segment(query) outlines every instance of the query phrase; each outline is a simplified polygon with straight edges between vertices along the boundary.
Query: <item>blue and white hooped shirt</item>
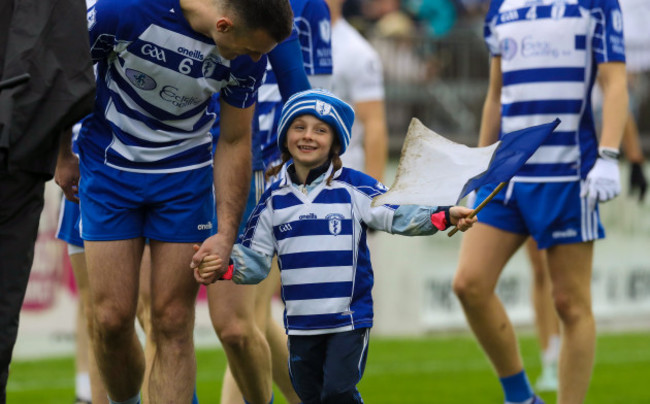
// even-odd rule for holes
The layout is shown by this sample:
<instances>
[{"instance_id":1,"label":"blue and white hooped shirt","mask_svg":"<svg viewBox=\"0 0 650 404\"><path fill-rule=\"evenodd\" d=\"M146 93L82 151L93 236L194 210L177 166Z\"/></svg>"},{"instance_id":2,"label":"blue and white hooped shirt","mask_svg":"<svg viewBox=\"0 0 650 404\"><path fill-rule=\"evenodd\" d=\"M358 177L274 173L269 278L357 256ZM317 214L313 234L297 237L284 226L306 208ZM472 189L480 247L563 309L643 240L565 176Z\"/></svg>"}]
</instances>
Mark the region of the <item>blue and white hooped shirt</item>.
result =
<instances>
[{"instance_id":1,"label":"blue and white hooped shirt","mask_svg":"<svg viewBox=\"0 0 650 404\"><path fill-rule=\"evenodd\" d=\"M231 61L221 57L212 39L195 32L184 17L178 0L99 0L87 10L92 58L97 64L97 95L94 113L85 121L80 136L80 146L85 154L112 167L127 171L161 173L185 171L209 165L212 161L212 143L209 131L216 116L207 109L213 93L220 91L224 100L235 107L245 108L254 104L266 64L266 56L256 63L247 56L241 56Z\"/></svg>"},{"instance_id":2,"label":"blue and white hooped shirt","mask_svg":"<svg viewBox=\"0 0 650 404\"><path fill-rule=\"evenodd\" d=\"M484 36L491 54L501 57L502 80L501 99L501 135L527 127L549 122L559 117L562 123L512 180L519 181L547 182L552 181L573 181L585 177L595 162L598 146L591 105L591 92L597 72L597 65L601 63L625 61L622 15L617 0L493 0L486 18Z\"/></svg>"}]
</instances>

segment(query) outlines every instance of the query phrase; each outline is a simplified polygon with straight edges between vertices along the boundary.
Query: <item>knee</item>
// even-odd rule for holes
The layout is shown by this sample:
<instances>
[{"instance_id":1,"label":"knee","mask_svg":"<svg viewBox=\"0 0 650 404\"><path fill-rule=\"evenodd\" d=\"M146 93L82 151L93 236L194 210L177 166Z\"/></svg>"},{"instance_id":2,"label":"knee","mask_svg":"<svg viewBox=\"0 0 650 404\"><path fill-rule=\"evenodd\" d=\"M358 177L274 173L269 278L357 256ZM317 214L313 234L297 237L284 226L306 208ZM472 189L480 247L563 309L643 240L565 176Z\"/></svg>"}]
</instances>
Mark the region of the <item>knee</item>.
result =
<instances>
[{"instance_id":1,"label":"knee","mask_svg":"<svg viewBox=\"0 0 650 404\"><path fill-rule=\"evenodd\" d=\"M224 348L229 349L242 350L246 348L254 337L254 328L252 322L249 324L243 320L236 319L215 330Z\"/></svg>"},{"instance_id":2,"label":"knee","mask_svg":"<svg viewBox=\"0 0 650 404\"><path fill-rule=\"evenodd\" d=\"M469 306L480 305L487 297L489 292L481 282L477 279L463 276L463 271L459 270L453 280L452 286L454 293L458 298L463 306Z\"/></svg>"},{"instance_id":3,"label":"knee","mask_svg":"<svg viewBox=\"0 0 650 404\"><path fill-rule=\"evenodd\" d=\"M193 306L189 306L181 304L169 303L157 308L152 308L151 312L150 321L151 331L155 340L175 340L184 341L188 339L192 339L192 335L194 323L194 313Z\"/></svg>"},{"instance_id":4,"label":"knee","mask_svg":"<svg viewBox=\"0 0 650 404\"><path fill-rule=\"evenodd\" d=\"M568 325L572 324L591 315L591 308L589 302L582 301L574 296L571 296L566 293L555 292L553 296L555 308L560 319L563 324Z\"/></svg>"},{"instance_id":5,"label":"knee","mask_svg":"<svg viewBox=\"0 0 650 404\"><path fill-rule=\"evenodd\" d=\"M134 329L134 314L128 309L111 304L99 304L94 307L91 317L94 321L89 321L88 324L90 334L103 340L109 340L116 339L126 334Z\"/></svg>"}]
</instances>

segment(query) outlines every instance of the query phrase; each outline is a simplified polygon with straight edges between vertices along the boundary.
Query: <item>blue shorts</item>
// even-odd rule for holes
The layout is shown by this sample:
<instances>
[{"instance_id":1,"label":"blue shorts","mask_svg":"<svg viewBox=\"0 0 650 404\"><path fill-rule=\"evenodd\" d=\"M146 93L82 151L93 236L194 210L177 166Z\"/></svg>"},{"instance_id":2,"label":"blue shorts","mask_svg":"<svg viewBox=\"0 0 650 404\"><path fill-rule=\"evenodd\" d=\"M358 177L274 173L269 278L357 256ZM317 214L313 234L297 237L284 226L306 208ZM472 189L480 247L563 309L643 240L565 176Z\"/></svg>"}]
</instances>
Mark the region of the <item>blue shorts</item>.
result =
<instances>
[{"instance_id":1,"label":"blue shorts","mask_svg":"<svg viewBox=\"0 0 650 404\"><path fill-rule=\"evenodd\" d=\"M478 221L512 233L531 235L536 241L540 249L548 248L560 244L579 243L599 239L605 237L604 229L600 221L598 206L589 214L586 199L580 197L580 181L570 182L528 183L522 182L512 182L495 196L477 215ZM476 206L480 203L490 194L497 184L482 187L477 193Z\"/></svg>"},{"instance_id":2,"label":"blue shorts","mask_svg":"<svg viewBox=\"0 0 650 404\"><path fill-rule=\"evenodd\" d=\"M79 221L80 215L79 204L68 200L64 196L61 203L57 233L56 237L61 240L78 247L82 247L84 246L79 229Z\"/></svg>"},{"instance_id":3,"label":"blue shorts","mask_svg":"<svg viewBox=\"0 0 650 404\"><path fill-rule=\"evenodd\" d=\"M121 240L142 237L166 242L191 243L201 243L216 230L216 217L212 165L192 170L175 173L141 173L118 170L84 156L82 151L80 161L81 179L79 189L81 212L81 235L84 240L95 241Z\"/></svg>"}]
</instances>

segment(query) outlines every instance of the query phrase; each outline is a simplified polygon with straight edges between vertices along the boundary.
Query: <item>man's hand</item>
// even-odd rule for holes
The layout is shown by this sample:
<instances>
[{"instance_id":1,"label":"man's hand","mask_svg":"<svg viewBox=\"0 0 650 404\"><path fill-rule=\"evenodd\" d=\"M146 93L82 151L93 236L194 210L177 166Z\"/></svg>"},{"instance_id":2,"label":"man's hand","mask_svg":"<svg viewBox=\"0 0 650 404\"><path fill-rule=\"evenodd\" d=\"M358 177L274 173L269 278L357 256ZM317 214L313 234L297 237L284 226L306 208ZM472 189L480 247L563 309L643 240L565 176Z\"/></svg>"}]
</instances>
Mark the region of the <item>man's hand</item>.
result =
<instances>
[{"instance_id":1,"label":"man's hand","mask_svg":"<svg viewBox=\"0 0 650 404\"><path fill-rule=\"evenodd\" d=\"M452 206L449 211L449 213L451 224L456 226L459 230L463 232L467 230L473 226L473 224L477 222L477 216L469 217L475 210L462 206Z\"/></svg>"},{"instance_id":2,"label":"man's hand","mask_svg":"<svg viewBox=\"0 0 650 404\"><path fill-rule=\"evenodd\" d=\"M66 198L72 202L79 203L78 192L78 188L80 176L79 165L78 159L74 154L71 153L67 154L59 154L56 167L54 179L56 184L60 186L64 193Z\"/></svg>"},{"instance_id":3,"label":"man's hand","mask_svg":"<svg viewBox=\"0 0 650 404\"><path fill-rule=\"evenodd\" d=\"M643 171L643 167L642 163L633 162L631 165L631 172L629 182L629 191L630 195L634 194L638 189L639 195L639 201L640 203L644 201L646 191L648 185L647 180Z\"/></svg>"},{"instance_id":4,"label":"man's hand","mask_svg":"<svg viewBox=\"0 0 650 404\"><path fill-rule=\"evenodd\" d=\"M619 167L616 159L601 154L588 174L586 179L582 187L580 196L587 198L589 211L594 211L597 202L604 202L613 199L621 192Z\"/></svg>"},{"instance_id":5,"label":"man's hand","mask_svg":"<svg viewBox=\"0 0 650 404\"><path fill-rule=\"evenodd\" d=\"M196 281L202 284L208 285L217 281L227 272L229 259L232 248L232 243L228 242L223 236L217 234L205 240L199 248L198 244L194 246L195 253L189 266L193 270Z\"/></svg>"}]
</instances>

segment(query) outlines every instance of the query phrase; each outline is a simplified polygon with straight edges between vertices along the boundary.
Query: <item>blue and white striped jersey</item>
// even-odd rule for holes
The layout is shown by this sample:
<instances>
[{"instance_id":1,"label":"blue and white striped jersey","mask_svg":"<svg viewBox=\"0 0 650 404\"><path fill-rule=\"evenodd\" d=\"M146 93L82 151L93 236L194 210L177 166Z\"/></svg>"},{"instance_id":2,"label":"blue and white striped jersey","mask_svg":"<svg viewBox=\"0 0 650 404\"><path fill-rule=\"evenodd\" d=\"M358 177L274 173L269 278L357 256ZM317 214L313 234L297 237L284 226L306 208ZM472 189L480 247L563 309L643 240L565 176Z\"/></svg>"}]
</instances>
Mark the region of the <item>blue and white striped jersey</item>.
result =
<instances>
[{"instance_id":1,"label":"blue and white striped jersey","mask_svg":"<svg viewBox=\"0 0 650 404\"><path fill-rule=\"evenodd\" d=\"M216 117L207 110L212 94L219 91L226 102L242 109L250 106L256 101L256 93L264 73L266 57L255 63L246 55L230 61L221 57L212 39L195 32L184 17L178 0L100 0L87 10L92 58L97 64L97 97L94 113L85 121L80 137L80 145L86 153L110 166L128 171L161 173L183 171L209 165L212 161L212 148L209 130Z\"/></svg>"},{"instance_id":2,"label":"blue and white striped jersey","mask_svg":"<svg viewBox=\"0 0 650 404\"><path fill-rule=\"evenodd\" d=\"M324 0L289 0L294 14L294 29L292 35L297 35L301 46L304 66L307 75L327 75L332 74L331 33L330 15L328 7ZM280 152L277 146L277 127L282 107L282 100L275 75L269 62L263 83L259 90L258 103L256 110L259 124L259 132L254 136L259 136L262 148L262 157L266 167L280 159Z\"/></svg>"},{"instance_id":3,"label":"blue and white striped jersey","mask_svg":"<svg viewBox=\"0 0 650 404\"><path fill-rule=\"evenodd\" d=\"M491 54L501 57L502 80L501 101L501 135L520 129L552 121L558 116L562 122L557 129L531 158L515 177L514 181L569 181L584 178L593 165L597 156L597 142L590 101L598 63L625 62L622 16L617 0L492 0L486 19L484 35Z\"/></svg>"},{"instance_id":4,"label":"blue and white striped jersey","mask_svg":"<svg viewBox=\"0 0 650 404\"><path fill-rule=\"evenodd\" d=\"M265 192L248 220L247 226L232 254L235 265L234 280L238 283L253 283L261 281L270 271L270 258L277 252L282 282L282 297L286 305L284 316L285 327L289 335L299 335L333 333L372 326L373 310L371 291L374 279L366 237L367 228L407 235L430 235L437 231L431 223L431 215L438 208L421 206L370 206L374 197L385 192L386 188L370 176L355 170L343 168L336 173L330 186L325 181L333 169L331 165L327 171L305 188L292 183L284 166L279 179Z\"/></svg>"}]
</instances>

